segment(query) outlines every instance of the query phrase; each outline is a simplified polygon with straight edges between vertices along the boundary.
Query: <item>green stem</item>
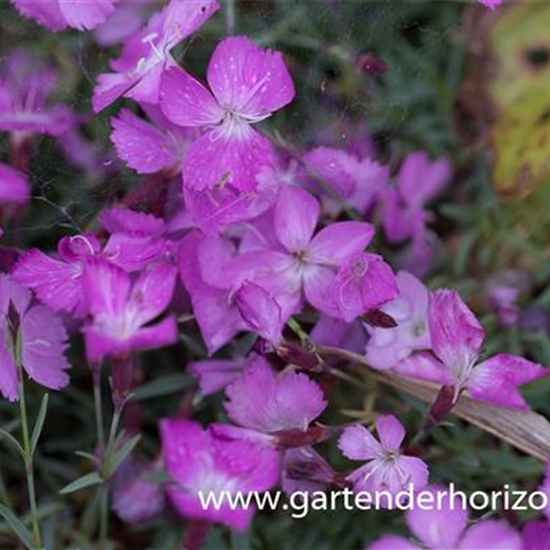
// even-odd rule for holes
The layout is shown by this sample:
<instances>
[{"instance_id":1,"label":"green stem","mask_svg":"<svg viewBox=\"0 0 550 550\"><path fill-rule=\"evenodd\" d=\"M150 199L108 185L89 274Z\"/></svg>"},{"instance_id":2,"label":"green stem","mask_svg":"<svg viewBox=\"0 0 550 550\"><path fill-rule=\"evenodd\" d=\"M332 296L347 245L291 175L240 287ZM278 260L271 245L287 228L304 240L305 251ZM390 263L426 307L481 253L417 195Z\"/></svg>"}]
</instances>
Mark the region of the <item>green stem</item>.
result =
<instances>
[{"instance_id":1,"label":"green stem","mask_svg":"<svg viewBox=\"0 0 550 550\"><path fill-rule=\"evenodd\" d=\"M99 514L100 521L99 528L99 546L100 550L106 550L107 546L108 534L109 501L109 491L108 486L105 484L99 488L100 493L99 498L100 513Z\"/></svg>"},{"instance_id":2,"label":"green stem","mask_svg":"<svg viewBox=\"0 0 550 550\"><path fill-rule=\"evenodd\" d=\"M97 434L97 443L99 448L100 458L102 461L105 449L105 441L103 421L102 390L101 392L101 371L93 374L95 419Z\"/></svg>"},{"instance_id":3,"label":"green stem","mask_svg":"<svg viewBox=\"0 0 550 550\"><path fill-rule=\"evenodd\" d=\"M225 12L226 20L226 35L230 36L235 34L236 24L236 0L226 0L226 14Z\"/></svg>"},{"instance_id":4,"label":"green stem","mask_svg":"<svg viewBox=\"0 0 550 550\"><path fill-rule=\"evenodd\" d=\"M34 545L38 549L42 548L41 535L40 531L39 520L36 497L34 474L33 453L31 446L29 431L27 411L24 387L24 377L20 363L19 368L20 386L19 384L20 393L19 397L23 447L25 455L25 466L28 490L28 494L31 511L31 518L34 541Z\"/></svg>"}]
</instances>

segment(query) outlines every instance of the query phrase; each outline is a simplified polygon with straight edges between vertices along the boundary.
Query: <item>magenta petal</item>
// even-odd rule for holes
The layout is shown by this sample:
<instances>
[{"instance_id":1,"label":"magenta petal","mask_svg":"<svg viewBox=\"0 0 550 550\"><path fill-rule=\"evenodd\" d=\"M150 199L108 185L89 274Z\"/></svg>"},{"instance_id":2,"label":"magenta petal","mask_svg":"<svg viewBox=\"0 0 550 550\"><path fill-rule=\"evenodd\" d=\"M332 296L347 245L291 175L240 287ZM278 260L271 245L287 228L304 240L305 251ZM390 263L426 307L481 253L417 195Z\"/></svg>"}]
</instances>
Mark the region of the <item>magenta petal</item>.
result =
<instances>
[{"instance_id":1,"label":"magenta petal","mask_svg":"<svg viewBox=\"0 0 550 550\"><path fill-rule=\"evenodd\" d=\"M429 352L418 352L400 361L393 365L393 371L405 376L439 383L445 385L452 385L453 380L446 366L437 359Z\"/></svg>"},{"instance_id":2,"label":"magenta petal","mask_svg":"<svg viewBox=\"0 0 550 550\"><path fill-rule=\"evenodd\" d=\"M113 264L129 273L138 271L160 258L160 257L166 250L167 245L165 240L147 236L129 235L122 233L116 233L110 236L103 250L103 256Z\"/></svg>"},{"instance_id":3,"label":"magenta petal","mask_svg":"<svg viewBox=\"0 0 550 550\"><path fill-rule=\"evenodd\" d=\"M126 109L120 112L118 116L112 119L113 131L110 137L116 148L119 157L126 162L128 166L143 174L154 173L178 163L178 152L175 141L169 136Z\"/></svg>"},{"instance_id":4,"label":"magenta petal","mask_svg":"<svg viewBox=\"0 0 550 550\"><path fill-rule=\"evenodd\" d=\"M38 305L28 310L21 320L22 348L22 361L24 369L34 381L50 389L58 390L66 386L69 382L69 378L65 371L70 367L64 354L66 347L67 334L60 317L47 307Z\"/></svg>"},{"instance_id":5,"label":"magenta petal","mask_svg":"<svg viewBox=\"0 0 550 550\"><path fill-rule=\"evenodd\" d=\"M88 30L93 28L106 21L109 16L115 11L114 0L59 0L59 6L62 13L69 26L81 30Z\"/></svg>"},{"instance_id":6,"label":"magenta petal","mask_svg":"<svg viewBox=\"0 0 550 550\"><path fill-rule=\"evenodd\" d=\"M457 548L461 550L522 550L522 540L520 535L503 521L487 520L478 523L469 528Z\"/></svg>"},{"instance_id":7,"label":"magenta petal","mask_svg":"<svg viewBox=\"0 0 550 550\"><path fill-rule=\"evenodd\" d=\"M308 266L303 272L303 289L307 300L310 304L323 313L335 317L339 317L339 312L333 292L335 276L334 270L313 264Z\"/></svg>"},{"instance_id":8,"label":"magenta petal","mask_svg":"<svg viewBox=\"0 0 550 550\"><path fill-rule=\"evenodd\" d=\"M470 366L479 354L484 337L484 331L476 317L462 300L456 291L443 289L433 292L430 297L429 310L429 324L433 350L437 357L450 368L455 376L460 376L461 372Z\"/></svg>"},{"instance_id":9,"label":"magenta petal","mask_svg":"<svg viewBox=\"0 0 550 550\"><path fill-rule=\"evenodd\" d=\"M269 166L275 163L275 157L273 147L267 138L245 125L242 133L236 136L225 134L219 129L215 129L203 135L191 145L184 160L183 173L184 186L197 190L211 189L230 185L241 191L254 191L257 185L256 177L264 167Z\"/></svg>"},{"instance_id":10,"label":"magenta petal","mask_svg":"<svg viewBox=\"0 0 550 550\"><path fill-rule=\"evenodd\" d=\"M104 315L113 317L119 315L125 308L130 288L130 278L124 271L100 257L89 260L84 269L83 280L83 288L88 307L91 313L95 316Z\"/></svg>"},{"instance_id":11,"label":"magenta petal","mask_svg":"<svg viewBox=\"0 0 550 550\"><path fill-rule=\"evenodd\" d=\"M267 433L272 433L283 430L296 429L305 430L311 422L320 415L326 406L326 402L319 386L304 374L299 374L290 370L277 374L264 359L258 356L252 359L245 369L241 377L227 387L226 394L229 400L224 404L228 415L235 423L243 427Z\"/></svg>"},{"instance_id":12,"label":"magenta petal","mask_svg":"<svg viewBox=\"0 0 550 550\"><path fill-rule=\"evenodd\" d=\"M474 399L491 403L510 408L526 410L529 408L519 391L518 387L548 375L548 369L523 358L507 354L499 354L475 366L467 382L467 387L470 394Z\"/></svg>"},{"instance_id":13,"label":"magenta petal","mask_svg":"<svg viewBox=\"0 0 550 550\"><path fill-rule=\"evenodd\" d=\"M421 550L417 545L413 544L405 539L400 537L389 535L385 535L369 546L367 550Z\"/></svg>"},{"instance_id":14,"label":"magenta petal","mask_svg":"<svg viewBox=\"0 0 550 550\"><path fill-rule=\"evenodd\" d=\"M403 426L395 416L391 415L381 415L376 421L376 430L382 446L385 450L394 453L398 453L405 436L405 430Z\"/></svg>"},{"instance_id":15,"label":"magenta petal","mask_svg":"<svg viewBox=\"0 0 550 550\"><path fill-rule=\"evenodd\" d=\"M216 437L212 430L205 431L196 423L186 420L170 420L166 419L161 421L161 438L165 467L174 482L167 485L167 492L175 507L182 516L192 519L202 519L223 523L234 529L245 529L249 524L255 511L254 507L232 509L226 504L217 510L213 507L206 508L200 504L199 490L206 496L209 492L217 493L222 489L234 494L238 491L263 491L271 488L278 480L280 469L280 461L277 453L270 449L247 441L229 440Z\"/></svg>"},{"instance_id":16,"label":"magenta petal","mask_svg":"<svg viewBox=\"0 0 550 550\"><path fill-rule=\"evenodd\" d=\"M428 549L447 549L456 548L467 523L468 517L468 510L462 507L462 502L460 498L456 498L451 509L448 487L433 486L425 489L433 494L435 503L439 497L441 501L441 507L426 510L416 505L406 513L406 522L412 532ZM446 491L446 495L437 495L442 491Z\"/></svg>"},{"instance_id":17,"label":"magenta petal","mask_svg":"<svg viewBox=\"0 0 550 550\"><path fill-rule=\"evenodd\" d=\"M123 233L131 235L138 235L155 237L159 237L163 235L166 229L166 225L163 219L159 218L147 213L134 211L121 206L114 206L105 210L101 213L99 221L101 226L110 233Z\"/></svg>"},{"instance_id":18,"label":"magenta petal","mask_svg":"<svg viewBox=\"0 0 550 550\"><path fill-rule=\"evenodd\" d=\"M282 316L281 308L277 302L269 292L260 286L250 281L245 281L236 294L236 303L240 313L250 329L266 340L278 346L282 338L282 330L285 322Z\"/></svg>"},{"instance_id":19,"label":"magenta petal","mask_svg":"<svg viewBox=\"0 0 550 550\"><path fill-rule=\"evenodd\" d=\"M62 30L67 27L67 23L59 7L59 0L11 0L19 12L24 16L34 20L55 32Z\"/></svg>"},{"instance_id":20,"label":"magenta petal","mask_svg":"<svg viewBox=\"0 0 550 550\"><path fill-rule=\"evenodd\" d=\"M273 112L288 104L293 98L295 93L293 83L280 53L262 49L245 37L228 37L217 46L208 67L207 80L219 103L241 114L256 116Z\"/></svg>"},{"instance_id":21,"label":"magenta petal","mask_svg":"<svg viewBox=\"0 0 550 550\"><path fill-rule=\"evenodd\" d=\"M158 348L174 344L178 338L178 333L176 321L174 317L170 316L155 324L149 325L136 331L129 341L129 347L134 350L145 350Z\"/></svg>"},{"instance_id":22,"label":"magenta petal","mask_svg":"<svg viewBox=\"0 0 550 550\"><path fill-rule=\"evenodd\" d=\"M311 239L316 226L320 213L320 207L318 201L310 194L302 188L291 186L286 186L281 189L275 208L274 218L275 232L280 243L284 245L289 252L301 252L306 249Z\"/></svg>"},{"instance_id":23,"label":"magenta petal","mask_svg":"<svg viewBox=\"0 0 550 550\"><path fill-rule=\"evenodd\" d=\"M550 525L548 520L536 520L528 522L524 525L522 533L523 545L523 550L550 550Z\"/></svg>"},{"instance_id":24,"label":"magenta petal","mask_svg":"<svg viewBox=\"0 0 550 550\"><path fill-rule=\"evenodd\" d=\"M374 234L374 230L371 224L364 222L347 221L335 223L324 228L314 237L310 244L308 251L310 261L333 266L338 266L351 256L356 253L362 252L370 242Z\"/></svg>"},{"instance_id":25,"label":"magenta petal","mask_svg":"<svg viewBox=\"0 0 550 550\"><path fill-rule=\"evenodd\" d=\"M188 364L188 369L199 382L200 389L203 395L210 395L224 388L238 377L242 371L243 367L243 360L206 359L206 360L192 362Z\"/></svg>"},{"instance_id":26,"label":"magenta petal","mask_svg":"<svg viewBox=\"0 0 550 550\"><path fill-rule=\"evenodd\" d=\"M52 258L37 249L33 249L25 252L15 267L12 276L15 281L34 290L40 301L55 310L64 310L71 311L78 306L83 298L81 280L82 267L81 263L67 263Z\"/></svg>"},{"instance_id":27,"label":"magenta petal","mask_svg":"<svg viewBox=\"0 0 550 550\"><path fill-rule=\"evenodd\" d=\"M160 89L160 105L165 116L174 124L185 127L199 127L213 125L220 123L223 117L223 112L210 92L196 79L179 67L171 67L162 73Z\"/></svg>"},{"instance_id":28,"label":"magenta petal","mask_svg":"<svg viewBox=\"0 0 550 550\"><path fill-rule=\"evenodd\" d=\"M123 95L134 85L138 82L139 76L137 75L128 76L127 74L111 73L103 73L98 76L96 85L94 89L92 100L93 109L97 113L101 111L105 108L110 105Z\"/></svg>"},{"instance_id":29,"label":"magenta petal","mask_svg":"<svg viewBox=\"0 0 550 550\"><path fill-rule=\"evenodd\" d=\"M352 426L345 428L338 442L338 446L342 453L348 458L354 460L368 460L383 457L383 449L381 445L367 428L361 425L357 424Z\"/></svg>"},{"instance_id":30,"label":"magenta petal","mask_svg":"<svg viewBox=\"0 0 550 550\"><path fill-rule=\"evenodd\" d=\"M161 314L168 306L172 298L175 286L177 274L177 270L174 266L167 264L159 264L143 272L133 286L129 300L135 304L141 324L145 324Z\"/></svg>"}]
</instances>

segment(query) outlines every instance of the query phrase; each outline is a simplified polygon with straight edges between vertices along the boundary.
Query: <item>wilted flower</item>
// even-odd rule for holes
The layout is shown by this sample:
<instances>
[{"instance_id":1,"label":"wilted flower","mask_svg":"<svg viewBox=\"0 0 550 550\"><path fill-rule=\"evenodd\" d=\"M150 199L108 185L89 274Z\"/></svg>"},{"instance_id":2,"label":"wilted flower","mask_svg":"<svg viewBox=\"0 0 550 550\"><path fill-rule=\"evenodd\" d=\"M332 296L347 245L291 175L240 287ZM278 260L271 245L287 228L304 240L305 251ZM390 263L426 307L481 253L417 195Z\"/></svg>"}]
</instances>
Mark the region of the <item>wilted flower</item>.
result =
<instances>
[{"instance_id":1,"label":"wilted flower","mask_svg":"<svg viewBox=\"0 0 550 550\"><path fill-rule=\"evenodd\" d=\"M338 445L343 454L349 459L367 461L367 463L350 474L347 479L353 483L355 490L373 493L380 491L386 491L394 496L400 491L406 490L412 485L415 491L421 489L427 484L429 475L427 466L421 459L402 454L401 447L406 432L401 424L394 415L383 415L376 420L376 425L379 441L375 438L367 428L361 425L356 425L346 428L338 441Z\"/></svg>"},{"instance_id":2,"label":"wilted flower","mask_svg":"<svg viewBox=\"0 0 550 550\"><path fill-rule=\"evenodd\" d=\"M429 293L422 283L412 275L404 271L397 273L397 284L399 292L399 297L381 307L381 311L387 314L396 321L397 326L393 328L374 328L366 325L370 336L366 349L366 357L369 364L375 369L388 369L395 366L403 359L407 357L416 350L430 349L430 336L427 318Z\"/></svg>"},{"instance_id":3,"label":"wilted flower","mask_svg":"<svg viewBox=\"0 0 550 550\"><path fill-rule=\"evenodd\" d=\"M161 421L160 429L165 466L172 479L165 488L173 504L182 516L192 519L201 519L222 523L234 529L247 529L256 509L252 504L248 507L231 507L226 499L220 507L202 505L199 493L205 498L212 494L218 499L224 490L233 495L239 492L264 491L269 489L277 483L280 473L280 461L278 453L268 448L249 441L231 440L217 437L211 430L204 430L199 424L186 420L166 419Z\"/></svg>"}]
</instances>

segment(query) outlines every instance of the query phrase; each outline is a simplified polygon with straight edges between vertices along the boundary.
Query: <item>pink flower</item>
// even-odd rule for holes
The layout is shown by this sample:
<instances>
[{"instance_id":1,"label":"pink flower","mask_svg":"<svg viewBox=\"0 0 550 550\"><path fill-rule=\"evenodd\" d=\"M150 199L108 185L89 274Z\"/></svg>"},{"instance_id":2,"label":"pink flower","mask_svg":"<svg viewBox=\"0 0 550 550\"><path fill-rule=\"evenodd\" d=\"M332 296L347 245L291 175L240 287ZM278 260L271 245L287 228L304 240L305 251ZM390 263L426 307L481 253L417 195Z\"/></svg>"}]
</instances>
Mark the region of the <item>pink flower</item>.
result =
<instances>
[{"instance_id":1,"label":"pink flower","mask_svg":"<svg viewBox=\"0 0 550 550\"><path fill-rule=\"evenodd\" d=\"M387 491L393 495L413 485L415 490L421 489L428 483L428 469L426 465L421 459L403 455L400 448L406 433L401 423L392 415L385 415L378 418L376 422L376 428L379 438L379 442L368 429L361 425L350 426L344 430L338 442L338 447L346 457L352 460L362 460L368 462L350 474L347 479L353 482L356 491L366 491L372 493L379 491Z\"/></svg>"},{"instance_id":2,"label":"pink flower","mask_svg":"<svg viewBox=\"0 0 550 550\"><path fill-rule=\"evenodd\" d=\"M49 389L58 390L69 384L69 378L65 371L70 367L65 356L67 335L61 320L54 312L42 305L31 305L32 296L29 290L17 284L8 275L0 275L0 329L2 333L0 340L0 391L4 397L12 401L17 400L19 395L18 372L14 354L16 332L20 341L20 357L23 368L33 380Z\"/></svg>"},{"instance_id":3,"label":"pink flower","mask_svg":"<svg viewBox=\"0 0 550 550\"><path fill-rule=\"evenodd\" d=\"M84 327L86 350L89 360L97 361L107 356L124 356L133 351L149 349L169 345L177 341L177 327L173 315L150 325L153 320L163 313L171 301L177 274L175 268L166 264L159 264L143 272L133 284L128 274L102 258L92 258L85 264L82 282L87 308L92 317L92 322Z\"/></svg>"},{"instance_id":4,"label":"pink flower","mask_svg":"<svg viewBox=\"0 0 550 550\"><path fill-rule=\"evenodd\" d=\"M347 259L338 271L333 284L333 295L341 318L348 323L370 310L378 308L398 296L398 289L395 275L389 265L384 261L382 257L374 254L357 253Z\"/></svg>"},{"instance_id":5,"label":"pink flower","mask_svg":"<svg viewBox=\"0 0 550 550\"><path fill-rule=\"evenodd\" d=\"M242 375L229 385L226 389L228 400L224 405L228 416L235 424L244 429L240 431L244 437L268 443L273 442L278 433L293 430L305 432L312 421L320 415L327 405L320 387L306 375L290 369L277 373L272 369L265 359L256 355L253 359L249 359ZM226 426L218 426L218 433L239 435L239 431Z\"/></svg>"},{"instance_id":6,"label":"pink flower","mask_svg":"<svg viewBox=\"0 0 550 550\"><path fill-rule=\"evenodd\" d=\"M56 311L60 310L73 311L78 317L86 314L81 281L86 261L96 257L102 257L128 272L137 271L157 260L166 252L167 244L163 236L166 228L163 220L148 214L136 212L116 206L102 212L100 222L104 229L111 233L103 249L97 238L91 233L62 238L58 245L57 255L52 257L37 249L32 249L24 253L13 271L13 276L16 281L34 290L41 301Z\"/></svg>"},{"instance_id":7,"label":"pink flower","mask_svg":"<svg viewBox=\"0 0 550 550\"><path fill-rule=\"evenodd\" d=\"M29 198L30 185L26 177L20 172L0 162L0 205L7 204L25 204Z\"/></svg>"},{"instance_id":8,"label":"pink flower","mask_svg":"<svg viewBox=\"0 0 550 550\"><path fill-rule=\"evenodd\" d=\"M81 30L91 29L102 23L114 12L116 0L88 0L84 1L78 0L11 0L21 14L56 32L69 27Z\"/></svg>"},{"instance_id":9,"label":"pink flower","mask_svg":"<svg viewBox=\"0 0 550 550\"><path fill-rule=\"evenodd\" d=\"M368 157L361 159L357 156L342 150L326 147L317 147L303 156L304 162L312 169L313 173L331 186L333 192L337 193L345 202L362 213L367 213L380 197L389 180L389 169ZM337 215L341 210L336 204L331 210ZM330 192L327 197L330 203Z\"/></svg>"},{"instance_id":10,"label":"pink flower","mask_svg":"<svg viewBox=\"0 0 550 550\"><path fill-rule=\"evenodd\" d=\"M468 511L464 508L462 500L458 496L451 502L449 490L442 487L433 486L422 491L432 496L433 509L423 509L420 505L416 505L405 514L405 522L419 543L419 545L401 537L389 535L384 536L368 548L368 550L418 550L422 549L435 550L522 550L521 537L503 521L489 520L479 521L472 526L468 527ZM423 503L424 508L428 507L426 498Z\"/></svg>"},{"instance_id":11,"label":"pink flower","mask_svg":"<svg viewBox=\"0 0 550 550\"><path fill-rule=\"evenodd\" d=\"M241 507L231 508L226 500L218 510L214 506L204 507L201 503L200 494L206 499L210 493L218 497L224 490L233 495L238 491L247 492L268 490L276 484L279 478L280 462L278 453L268 448L247 441L220 439L210 430L204 431L199 424L187 420L165 419L160 424L163 454L166 468L172 479L166 489L173 504L182 516L192 519L201 519L224 524L234 529L242 530L247 528L255 512L253 505L247 508Z\"/></svg>"},{"instance_id":12,"label":"pink flower","mask_svg":"<svg viewBox=\"0 0 550 550\"><path fill-rule=\"evenodd\" d=\"M451 166L448 160L444 158L432 162L426 153L418 152L407 155L397 176L397 187L388 187L384 192L384 200L382 218L382 226L387 239L392 243L399 243L411 239L410 249L403 254L403 259L409 269L421 274L430 265L432 253L431 233L427 231L428 214L424 206L435 197L450 182L451 174Z\"/></svg>"},{"instance_id":13,"label":"pink flower","mask_svg":"<svg viewBox=\"0 0 550 550\"><path fill-rule=\"evenodd\" d=\"M260 122L290 102L294 96L294 86L280 53L261 49L244 37L229 37L219 44L210 61L207 74L210 91L181 68L171 67L162 75L160 103L164 113L173 123L185 127L205 128L209 130L192 144L184 161L183 174L184 186L199 191L228 185L240 191L254 191L256 184L256 175L263 166L275 163L274 151L269 141L252 128L252 124Z\"/></svg>"},{"instance_id":14,"label":"pink flower","mask_svg":"<svg viewBox=\"0 0 550 550\"><path fill-rule=\"evenodd\" d=\"M274 211L274 226L276 238L276 248L272 250L256 250L238 256L229 267L227 278L232 281L237 289L244 280L253 281L271 293L282 308L284 320L299 307L302 297L302 289L308 302L319 310L330 315L337 316L339 312L333 297L333 284L338 270L350 257L363 251L372 238L374 232L372 226L365 222L342 222L331 224L313 236L320 214L320 207L316 199L303 189L289 186L282 189Z\"/></svg>"},{"instance_id":15,"label":"pink flower","mask_svg":"<svg viewBox=\"0 0 550 550\"><path fill-rule=\"evenodd\" d=\"M503 0L478 0L479 2L488 8L492 10L496 9L497 7L501 5L502 1Z\"/></svg>"},{"instance_id":16,"label":"pink flower","mask_svg":"<svg viewBox=\"0 0 550 550\"><path fill-rule=\"evenodd\" d=\"M11 132L19 141L31 133L44 133L58 137L66 132L75 125L76 120L75 113L67 106L63 104L50 105L48 100L58 79L58 73L50 67L41 66L25 52L17 51L6 58L0 76L0 131Z\"/></svg>"},{"instance_id":17,"label":"pink flower","mask_svg":"<svg viewBox=\"0 0 550 550\"><path fill-rule=\"evenodd\" d=\"M402 364L408 375L435 381L454 388L455 400L464 389L474 399L514 409L528 410L528 406L517 387L547 375L547 369L526 359L504 353L498 354L482 362L478 362L484 338L484 331L477 319L455 291L449 290L438 290L430 295L429 322L434 357L426 353L409 358ZM399 371L405 373L400 364Z\"/></svg>"},{"instance_id":18,"label":"pink flower","mask_svg":"<svg viewBox=\"0 0 550 550\"><path fill-rule=\"evenodd\" d=\"M381 307L381 311L389 315L397 322L397 326L393 328L374 328L367 325L370 336L366 349L366 357L369 364L374 368L383 370L393 367L416 350L430 349L430 338L427 318L429 295L428 291L421 282L409 273L402 271L397 274L397 283L399 291L399 297Z\"/></svg>"},{"instance_id":19,"label":"pink flower","mask_svg":"<svg viewBox=\"0 0 550 550\"><path fill-rule=\"evenodd\" d=\"M104 23L96 27L94 31L94 36L98 44L105 47L112 46L120 43L138 31L142 26L146 19L150 6L144 2L137 2L134 0L119 0L119 4L114 14L107 19Z\"/></svg>"},{"instance_id":20,"label":"pink flower","mask_svg":"<svg viewBox=\"0 0 550 550\"><path fill-rule=\"evenodd\" d=\"M125 43L121 56L116 60L111 62L111 67L116 72L99 75L92 102L95 111L99 112L121 96L129 97L141 103L157 105L161 75L167 66L176 64L170 53L173 47L193 33L219 9L219 4L214 0L189 1L185 0L171 0L170 4L160 12L154 14L144 28L133 36Z\"/></svg>"}]
</instances>

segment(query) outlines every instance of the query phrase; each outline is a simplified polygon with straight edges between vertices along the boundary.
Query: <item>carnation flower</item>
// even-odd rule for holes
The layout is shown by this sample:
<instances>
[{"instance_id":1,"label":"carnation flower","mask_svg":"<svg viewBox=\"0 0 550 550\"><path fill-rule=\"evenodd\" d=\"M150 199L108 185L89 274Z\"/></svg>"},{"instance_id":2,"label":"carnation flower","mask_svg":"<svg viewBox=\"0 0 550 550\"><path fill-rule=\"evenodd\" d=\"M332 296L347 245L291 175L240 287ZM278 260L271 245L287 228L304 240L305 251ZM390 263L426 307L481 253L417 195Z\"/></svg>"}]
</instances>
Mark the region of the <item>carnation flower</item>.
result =
<instances>
[{"instance_id":1,"label":"carnation flower","mask_svg":"<svg viewBox=\"0 0 550 550\"><path fill-rule=\"evenodd\" d=\"M352 460L363 460L368 462L350 474L347 479L352 482L356 491L365 491L372 493L379 491L386 491L395 496L399 491L408 489L411 484L415 490L422 489L428 482L428 467L421 459L402 454L401 447L406 432L401 424L394 415L383 415L376 420L376 428L379 440L374 437L368 429L361 425L350 426L344 430L338 442L339 448L346 457Z\"/></svg>"},{"instance_id":2,"label":"carnation flower","mask_svg":"<svg viewBox=\"0 0 550 550\"><path fill-rule=\"evenodd\" d=\"M201 505L199 491L206 499L210 493L217 496L225 491L233 495L239 492L264 491L269 489L277 483L280 473L280 460L277 452L249 441L229 440L218 437L210 430L204 430L199 424L187 420L163 419L160 425L163 455L166 468L172 480L167 486L166 490L174 506L183 517L222 523L234 529L242 530L247 528L255 512L253 504L248 507L231 507L227 500L219 507Z\"/></svg>"}]
</instances>

